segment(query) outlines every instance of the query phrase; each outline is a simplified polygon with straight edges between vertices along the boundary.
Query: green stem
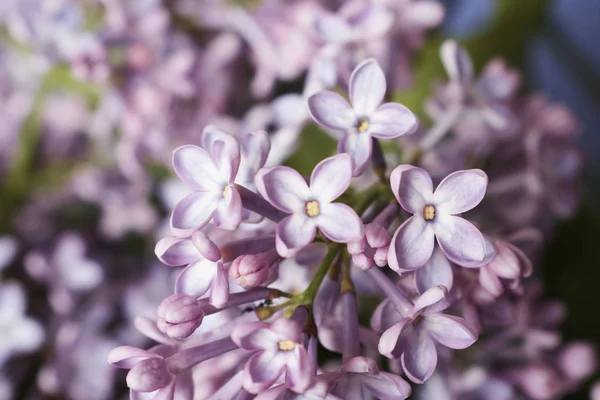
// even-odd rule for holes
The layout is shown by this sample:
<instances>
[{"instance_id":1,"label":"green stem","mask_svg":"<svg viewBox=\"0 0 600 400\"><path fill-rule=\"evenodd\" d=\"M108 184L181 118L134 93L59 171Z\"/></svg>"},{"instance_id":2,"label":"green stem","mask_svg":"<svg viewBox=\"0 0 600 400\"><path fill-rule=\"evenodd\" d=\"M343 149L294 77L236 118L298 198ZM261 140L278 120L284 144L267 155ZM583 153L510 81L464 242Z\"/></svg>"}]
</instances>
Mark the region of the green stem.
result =
<instances>
[{"instance_id":1,"label":"green stem","mask_svg":"<svg viewBox=\"0 0 600 400\"><path fill-rule=\"evenodd\" d=\"M304 292L299 296L301 304L307 305L311 305L315 298L318 290L330 267L339 253L342 249L342 245L336 244L329 248L328 252L323 260L311 282Z\"/></svg>"}]
</instances>

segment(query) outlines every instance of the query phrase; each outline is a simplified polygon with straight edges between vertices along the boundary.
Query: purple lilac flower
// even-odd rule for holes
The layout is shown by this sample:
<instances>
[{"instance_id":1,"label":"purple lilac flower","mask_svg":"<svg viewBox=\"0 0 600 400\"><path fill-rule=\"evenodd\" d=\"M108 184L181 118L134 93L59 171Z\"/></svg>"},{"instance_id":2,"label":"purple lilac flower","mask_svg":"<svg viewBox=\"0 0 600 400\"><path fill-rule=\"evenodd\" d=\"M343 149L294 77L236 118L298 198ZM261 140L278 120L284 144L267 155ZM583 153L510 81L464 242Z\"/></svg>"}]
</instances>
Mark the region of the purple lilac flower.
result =
<instances>
[{"instance_id":1,"label":"purple lilac flower","mask_svg":"<svg viewBox=\"0 0 600 400\"><path fill-rule=\"evenodd\" d=\"M206 140L204 149L196 146L189 145L178 148L173 155L173 162L176 173L182 181L195 190L190 194L180 201L173 211L171 218L171 226L175 234L182 236L187 236L206 225L212 219L215 226L229 230L234 230L240 225L242 213L242 205L240 197L234 186L234 180L237 174L240 162L240 147L238 141L231 136L220 135L214 140Z\"/></svg>"},{"instance_id":2,"label":"purple lilac flower","mask_svg":"<svg viewBox=\"0 0 600 400\"><path fill-rule=\"evenodd\" d=\"M417 119L412 112L402 105L395 103L382 103L386 90L385 75L375 60L369 59L358 65L350 77L349 90L352 106L340 95L331 91L320 92L308 98L308 103L311 114L316 122L341 135L338 147L339 153L346 153L351 156L354 166L353 176L357 176L363 173L371 157L372 145L372 138L389 139L411 133L416 130L418 124Z\"/></svg>"},{"instance_id":3,"label":"purple lilac flower","mask_svg":"<svg viewBox=\"0 0 600 400\"><path fill-rule=\"evenodd\" d=\"M242 324L236 326L232 334L232 340L243 349L257 352L248 361L245 366L243 384L244 388L251 393L258 393L270 387L285 372L287 386L294 392L303 393L314 383L314 377L308 354L302 342L302 330L297 322L283 318L279 318L270 325L262 322Z\"/></svg>"},{"instance_id":4,"label":"purple lilac flower","mask_svg":"<svg viewBox=\"0 0 600 400\"><path fill-rule=\"evenodd\" d=\"M403 379L397 375L380 371L375 361L366 357L355 357L344 364L339 372L324 375L326 379L330 379L330 386L329 391L343 399L369 399L368 394L375 396L379 399L384 400L405 400L411 393L411 386Z\"/></svg>"},{"instance_id":5,"label":"purple lilac flower","mask_svg":"<svg viewBox=\"0 0 600 400\"><path fill-rule=\"evenodd\" d=\"M348 243L348 251L352 256L352 262L359 268L366 271L374 266L383 267L387 264L387 257L389 250L389 246L391 239L386 229L375 222L365 225L364 236L359 242Z\"/></svg>"},{"instance_id":6,"label":"purple lilac flower","mask_svg":"<svg viewBox=\"0 0 600 400\"><path fill-rule=\"evenodd\" d=\"M392 171L390 179L393 192L403 209L414 214L400 226L393 237L388 260L391 268L397 271L406 270L414 270L423 266L430 258L433 252L435 237L441 249L451 261L461 264L468 264L483 261L485 254L485 244L484 237L474 225L463 218L455 216L476 207L484 197L487 184L487 175L481 170L472 170L458 171L447 176L434 191L431 178L425 170L409 165L400 165Z\"/></svg>"},{"instance_id":7,"label":"purple lilac flower","mask_svg":"<svg viewBox=\"0 0 600 400\"><path fill-rule=\"evenodd\" d=\"M375 331L383 332L379 344L379 352L389 358L401 358L402 366L409 379L416 383L422 383L429 379L435 370L438 357L434 341L446 347L454 349L463 349L468 347L476 341L478 336L476 331L462 318L441 313L450 305L446 287L438 286L428 290L413 303L406 300L405 304L398 304L388 299L381 303L373 315L371 323Z\"/></svg>"},{"instance_id":8,"label":"purple lilac flower","mask_svg":"<svg viewBox=\"0 0 600 400\"><path fill-rule=\"evenodd\" d=\"M348 189L352 175L352 163L349 156L340 154L323 160L313 169L309 186L298 172L288 167L263 168L256 174L256 184L259 192L264 197L274 206L280 210L291 215L285 218L278 224L276 234L276 247L279 254L283 257L292 257L314 240L317 228L331 241L344 243L361 240L363 232L363 224L353 209L343 203L331 203Z\"/></svg>"},{"instance_id":9,"label":"purple lilac flower","mask_svg":"<svg viewBox=\"0 0 600 400\"><path fill-rule=\"evenodd\" d=\"M158 242L155 249L158 258L166 264L172 266L180 266L188 264L177 277L176 288L177 292L198 297L209 296L211 303L217 306L226 302L229 295L229 285L226 271L221 258L221 250L202 232L195 232L190 238L167 237Z\"/></svg>"}]
</instances>

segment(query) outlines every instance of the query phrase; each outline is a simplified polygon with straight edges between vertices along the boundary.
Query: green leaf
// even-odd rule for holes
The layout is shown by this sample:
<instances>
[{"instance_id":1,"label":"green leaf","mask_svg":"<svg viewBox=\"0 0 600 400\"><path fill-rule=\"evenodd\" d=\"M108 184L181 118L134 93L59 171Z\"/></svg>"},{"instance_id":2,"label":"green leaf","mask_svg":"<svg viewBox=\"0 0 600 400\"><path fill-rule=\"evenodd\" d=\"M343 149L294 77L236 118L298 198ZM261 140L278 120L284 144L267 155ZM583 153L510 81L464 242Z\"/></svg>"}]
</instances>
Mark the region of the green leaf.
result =
<instances>
[{"instance_id":1,"label":"green leaf","mask_svg":"<svg viewBox=\"0 0 600 400\"><path fill-rule=\"evenodd\" d=\"M325 158L334 154L336 150L336 141L324 132L315 124L309 124L304 129L299 137L300 143L297 150L283 163L295 169L304 176L310 175L316 164Z\"/></svg>"}]
</instances>

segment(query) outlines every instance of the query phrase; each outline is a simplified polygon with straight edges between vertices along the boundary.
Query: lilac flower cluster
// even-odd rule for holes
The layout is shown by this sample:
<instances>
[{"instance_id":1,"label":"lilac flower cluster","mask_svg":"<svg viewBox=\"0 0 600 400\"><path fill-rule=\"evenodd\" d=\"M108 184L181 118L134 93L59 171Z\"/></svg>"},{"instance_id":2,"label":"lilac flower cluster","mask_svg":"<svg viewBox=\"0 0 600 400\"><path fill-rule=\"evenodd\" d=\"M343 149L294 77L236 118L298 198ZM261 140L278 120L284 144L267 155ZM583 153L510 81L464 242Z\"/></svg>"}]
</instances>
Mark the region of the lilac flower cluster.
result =
<instances>
[{"instance_id":1,"label":"lilac flower cluster","mask_svg":"<svg viewBox=\"0 0 600 400\"><path fill-rule=\"evenodd\" d=\"M558 222L572 218L578 207L582 158L574 143L579 128L569 110L538 95L520 96L520 75L500 60L491 60L478 77L467 52L454 40L442 43L439 54L449 79L436 85L421 114L393 100L414 83L412 59L423 47L428 31L441 23L445 10L436 0L296 0L292 1L188 0L18 0L0 6L0 275L0 399L29 398L116 399L128 392L131 399L415 399L554 400L580 389L596 370L595 348L585 341L563 342L559 328L567 313L563 304L544 297L536 265ZM338 146L306 173L289 157L317 151L334 139Z\"/></svg>"},{"instance_id":2,"label":"lilac flower cluster","mask_svg":"<svg viewBox=\"0 0 600 400\"><path fill-rule=\"evenodd\" d=\"M515 156L526 158L514 166L529 165L529 151L544 151L545 146L529 149L529 135L540 135L512 113L511 102L489 91L505 87L513 75L501 69L493 78L493 88L474 80L468 55L454 42L443 43L441 54L451 80L438 100L448 100L430 131L420 127L416 116L400 103L382 103L386 92L386 75L375 58L359 63L349 77L350 104L338 92L320 91L307 98L308 111L314 120L339 140L338 154L318 162L308 179L289 166L264 166L272 149L269 135L259 131L237 136L208 125L202 134L202 147L187 145L173 151L173 164L178 177L192 190L175 205L170 220L172 236L159 240L155 254L168 266L186 266L178 274L174 292L158 307L158 320L139 322L144 334L164 344L148 351L133 347L118 347L109 354L110 363L130 370L126 380L133 393L152 393L155 398L188 398L204 381L200 374L194 382L188 375L206 363L225 364L211 398L254 398L403 399L414 393L421 398L457 398L465 395L488 399L513 398L551 399L573 390L596 369L594 350L587 342L562 344L556 329L564 314L559 304L544 301L537 285L527 278L533 273L532 258L544 239L533 215L517 227L496 221L496 199L512 194L508 179L473 168L451 172L434 188L434 180L425 167L449 145L456 154L451 165L478 166L477 158L496 162L492 149L513 147ZM303 253L317 246L324 249L312 278L290 291L279 284L292 273L286 262L302 263ZM249 305L251 312L234 314L210 333L197 334L204 317ZM402 139L405 151L398 160L383 159L379 139ZM341 365L320 367L318 354L323 348L341 354ZM363 309L360 299L374 291L385 296L374 310ZM469 119L480 128L478 137L465 136L459 123ZM360 313L371 311L369 327L359 324ZM388 359L392 374L377 367L384 357ZM235 357L235 368L219 360ZM253 147L252 155L240 149ZM545 217L553 218L550 206ZM514 176L530 173L521 169ZM370 165L376 173L368 176Z\"/></svg>"}]
</instances>

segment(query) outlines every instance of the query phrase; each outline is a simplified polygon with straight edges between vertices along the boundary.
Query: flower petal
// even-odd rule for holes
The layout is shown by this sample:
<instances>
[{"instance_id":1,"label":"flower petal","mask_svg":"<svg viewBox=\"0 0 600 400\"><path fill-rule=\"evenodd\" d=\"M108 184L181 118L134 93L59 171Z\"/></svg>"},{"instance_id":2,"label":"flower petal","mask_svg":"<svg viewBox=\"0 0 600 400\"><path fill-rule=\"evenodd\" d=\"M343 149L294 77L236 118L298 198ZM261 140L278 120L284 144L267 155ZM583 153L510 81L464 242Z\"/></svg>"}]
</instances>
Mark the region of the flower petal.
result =
<instances>
[{"instance_id":1,"label":"flower petal","mask_svg":"<svg viewBox=\"0 0 600 400\"><path fill-rule=\"evenodd\" d=\"M424 316L423 326L434 339L444 346L454 349L463 349L469 347L477 340L478 336L477 332L469 326L464 318L436 313Z\"/></svg>"},{"instance_id":2,"label":"flower petal","mask_svg":"<svg viewBox=\"0 0 600 400\"><path fill-rule=\"evenodd\" d=\"M390 178L390 183L393 192L403 209L414 214L421 214L424 207L432 201L433 193L433 184L430 176L426 170L410 165L400 165L392 171Z\"/></svg>"},{"instance_id":3,"label":"flower petal","mask_svg":"<svg viewBox=\"0 0 600 400\"><path fill-rule=\"evenodd\" d=\"M418 330L416 334L412 336L407 346L406 350L402 355L401 361L404 370L408 378L414 383L421 384L431 377L437 365L437 352L434 344L425 330Z\"/></svg>"},{"instance_id":4,"label":"flower petal","mask_svg":"<svg viewBox=\"0 0 600 400\"><path fill-rule=\"evenodd\" d=\"M228 274L226 270L223 266L221 262L216 262L216 272L214 278L212 282L210 293L210 304L216 307L220 307L224 305L227 301L229 297L229 285Z\"/></svg>"},{"instance_id":5,"label":"flower petal","mask_svg":"<svg viewBox=\"0 0 600 400\"><path fill-rule=\"evenodd\" d=\"M369 124L368 133L374 137L381 139L389 139L412 133L418 128L418 119L409 109L402 105L397 103L386 103L377 108L369 117Z\"/></svg>"},{"instance_id":6,"label":"flower petal","mask_svg":"<svg viewBox=\"0 0 600 400\"><path fill-rule=\"evenodd\" d=\"M368 116L382 103L386 90L386 79L383 71L375 59L370 58L364 61L355 68L351 75L349 82L349 93L353 108L359 116Z\"/></svg>"},{"instance_id":7,"label":"flower petal","mask_svg":"<svg viewBox=\"0 0 600 400\"><path fill-rule=\"evenodd\" d=\"M175 235L185 237L202 228L210 221L218 205L218 199L214 194L203 191L196 191L188 195L178 202L171 215L170 223L172 230Z\"/></svg>"},{"instance_id":8,"label":"flower petal","mask_svg":"<svg viewBox=\"0 0 600 400\"><path fill-rule=\"evenodd\" d=\"M351 157L353 164L354 171L353 172L353 176L360 176L366 168L371 158L372 148L372 140L369 134L364 133L360 134L353 133L349 133L340 140L338 144L338 153L346 153Z\"/></svg>"},{"instance_id":9,"label":"flower petal","mask_svg":"<svg viewBox=\"0 0 600 400\"><path fill-rule=\"evenodd\" d=\"M312 173L310 181L310 190L313 195L319 202L328 203L336 199L345 192L349 185L352 178L353 167L351 158L346 154L338 154L338 155L324 159L316 165Z\"/></svg>"},{"instance_id":10,"label":"flower petal","mask_svg":"<svg viewBox=\"0 0 600 400\"><path fill-rule=\"evenodd\" d=\"M438 213L459 214L470 210L476 206L481 202L485 195L488 179L486 174L481 170L475 168L470 170L456 171L443 179L436 189L433 196Z\"/></svg>"},{"instance_id":11,"label":"flower petal","mask_svg":"<svg viewBox=\"0 0 600 400\"><path fill-rule=\"evenodd\" d=\"M420 293L424 293L429 289L436 286L441 285L450 290L453 284L453 274L452 267L443 253L438 247L436 247L431 258L429 260L423 267L418 269L415 274L415 281L417 288Z\"/></svg>"},{"instance_id":12,"label":"flower petal","mask_svg":"<svg viewBox=\"0 0 600 400\"><path fill-rule=\"evenodd\" d=\"M175 286L176 292L190 295L195 297L199 297L205 295L213 283L213 280L217 272L218 264L208 260L202 260L191 264L182 271L177 278Z\"/></svg>"},{"instance_id":13,"label":"flower petal","mask_svg":"<svg viewBox=\"0 0 600 400\"><path fill-rule=\"evenodd\" d=\"M402 378L394 374L383 372L378 373L380 374L364 374L359 377L363 380L363 385L367 387L370 393L380 400L402 400L407 398L411 393L411 386Z\"/></svg>"},{"instance_id":14,"label":"flower petal","mask_svg":"<svg viewBox=\"0 0 600 400\"><path fill-rule=\"evenodd\" d=\"M288 355L288 358L286 370L286 383L289 389L297 393L303 393L311 387L316 379L313 370L313 364L305 348L297 345L293 352L293 358Z\"/></svg>"},{"instance_id":15,"label":"flower petal","mask_svg":"<svg viewBox=\"0 0 600 400\"><path fill-rule=\"evenodd\" d=\"M413 315L435 313L443 310L449 307L450 303L448 296L448 289L444 286L436 286L429 289L418 298L414 304Z\"/></svg>"},{"instance_id":16,"label":"flower petal","mask_svg":"<svg viewBox=\"0 0 600 400\"><path fill-rule=\"evenodd\" d=\"M346 243L359 240L363 237L364 231L364 227L360 218L352 208L341 203L322 204L320 215L314 218L316 224L324 235L329 239L338 243Z\"/></svg>"},{"instance_id":17,"label":"flower petal","mask_svg":"<svg viewBox=\"0 0 600 400\"><path fill-rule=\"evenodd\" d=\"M202 132L202 146L212 158L225 181L231 183L239 167L241 146L237 138L233 135L212 125L207 125Z\"/></svg>"},{"instance_id":18,"label":"flower petal","mask_svg":"<svg viewBox=\"0 0 600 400\"><path fill-rule=\"evenodd\" d=\"M150 358L161 358L158 355L145 350L129 346L120 346L110 351L108 355L108 363L112 364L118 368L129 369L139 362L145 359Z\"/></svg>"},{"instance_id":19,"label":"flower petal","mask_svg":"<svg viewBox=\"0 0 600 400\"><path fill-rule=\"evenodd\" d=\"M479 282L482 287L496 297L500 296L504 290L502 283L499 278L489 266L485 266L480 268L479 273Z\"/></svg>"},{"instance_id":20,"label":"flower petal","mask_svg":"<svg viewBox=\"0 0 600 400\"><path fill-rule=\"evenodd\" d=\"M448 40L443 43L440 49L442 62L451 80L463 83L470 83L473 79L473 67L472 62L467 52L456 42L452 40Z\"/></svg>"},{"instance_id":21,"label":"flower petal","mask_svg":"<svg viewBox=\"0 0 600 400\"><path fill-rule=\"evenodd\" d=\"M409 316L413 307L407 307L404 309L399 309L397 305L389 299L385 299L377 306L371 317L370 325L374 332L380 333L388 329L404 318Z\"/></svg>"},{"instance_id":22,"label":"flower petal","mask_svg":"<svg viewBox=\"0 0 600 400\"><path fill-rule=\"evenodd\" d=\"M314 221L306 215L294 214L280 221L276 230L276 248L278 253L283 257L292 257L300 250L312 242L316 233L316 227Z\"/></svg>"},{"instance_id":23,"label":"flower petal","mask_svg":"<svg viewBox=\"0 0 600 400\"><path fill-rule=\"evenodd\" d=\"M259 193L275 207L287 213L304 212L306 204L310 196L310 191L306 182L298 172L291 168L287 167L274 167L272 168L263 168L256 173L255 182Z\"/></svg>"},{"instance_id":24,"label":"flower petal","mask_svg":"<svg viewBox=\"0 0 600 400\"><path fill-rule=\"evenodd\" d=\"M220 177L219 170L210 156L205 150L197 146L187 145L176 149L173 154L173 163L174 169L179 178L186 184L194 188L215 193L219 191L222 185L220 181Z\"/></svg>"},{"instance_id":25,"label":"flower petal","mask_svg":"<svg viewBox=\"0 0 600 400\"><path fill-rule=\"evenodd\" d=\"M251 393L258 393L269 388L279 377L284 372L286 357L282 357L277 351L261 351L250 358L247 362L244 368L243 383L244 389Z\"/></svg>"},{"instance_id":26,"label":"flower petal","mask_svg":"<svg viewBox=\"0 0 600 400\"><path fill-rule=\"evenodd\" d=\"M218 203L213 222L215 226L224 230L233 230L237 229L241 222L242 216L242 201L238 192L234 187L228 186L224 192L224 196Z\"/></svg>"},{"instance_id":27,"label":"flower petal","mask_svg":"<svg viewBox=\"0 0 600 400\"><path fill-rule=\"evenodd\" d=\"M421 216L415 215L406 220L397 230L392 239L388 256L389 267L396 271L405 270L413 270L422 267L429 259L433 253L434 245L434 232L430 224L425 221Z\"/></svg>"},{"instance_id":28,"label":"flower petal","mask_svg":"<svg viewBox=\"0 0 600 400\"><path fill-rule=\"evenodd\" d=\"M353 127L355 120L355 115L353 110L345 99L340 95L331 91L323 91L313 95L308 98L308 105L311 116L317 123L333 130L344 131Z\"/></svg>"},{"instance_id":29,"label":"flower petal","mask_svg":"<svg viewBox=\"0 0 600 400\"><path fill-rule=\"evenodd\" d=\"M450 215L441 215L436 217L434 224L435 235L442 251L452 261L459 264L466 264L483 261L486 251L485 239L479 230L471 223L463 218Z\"/></svg>"},{"instance_id":30,"label":"flower petal","mask_svg":"<svg viewBox=\"0 0 600 400\"><path fill-rule=\"evenodd\" d=\"M170 266L180 266L194 262L201 258L200 253L194 245L191 240L174 237L167 237L160 240L155 247L155 254L162 262Z\"/></svg>"},{"instance_id":31,"label":"flower petal","mask_svg":"<svg viewBox=\"0 0 600 400\"><path fill-rule=\"evenodd\" d=\"M240 347L246 350L261 350L270 349L275 350L276 341L280 339L280 335L277 334L270 329L268 324L264 322L249 322L247 323L240 323L235 326L231 334L231 339Z\"/></svg>"},{"instance_id":32,"label":"flower petal","mask_svg":"<svg viewBox=\"0 0 600 400\"><path fill-rule=\"evenodd\" d=\"M415 334L415 330L412 323L412 318L404 318L382 333L378 346L378 351L383 355L389 358L394 359L398 358L403 353L406 351L411 339Z\"/></svg>"}]
</instances>

